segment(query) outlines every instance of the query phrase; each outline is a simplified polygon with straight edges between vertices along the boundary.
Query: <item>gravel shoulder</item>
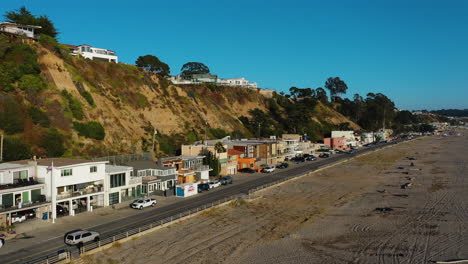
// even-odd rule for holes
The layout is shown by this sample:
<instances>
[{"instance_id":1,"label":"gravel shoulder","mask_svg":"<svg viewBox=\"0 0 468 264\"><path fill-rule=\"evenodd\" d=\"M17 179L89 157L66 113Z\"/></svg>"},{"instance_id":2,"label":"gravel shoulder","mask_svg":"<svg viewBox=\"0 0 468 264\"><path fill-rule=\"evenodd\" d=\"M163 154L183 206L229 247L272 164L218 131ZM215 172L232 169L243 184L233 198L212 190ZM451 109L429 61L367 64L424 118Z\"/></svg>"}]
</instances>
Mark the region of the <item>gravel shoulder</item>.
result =
<instances>
[{"instance_id":1,"label":"gravel shoulder","mask_svg":"<svg viewBox=\"0 0 468 264\"><path fill-rule=\"evenodd\" d=\"M85 263L263 263L426 263L431 260L450 259L468 257L468 245L464 246L468 216L467 202L466 160L468 156L467 136L457 137L428 137L396 145L311 174L257 193L249 200L237 200L225 206L211 209L191 218L125 243L117 243L111 248L83 258ZM405 184L410 185L405 190L400 187Z\"/></svg>"}]
</instances>

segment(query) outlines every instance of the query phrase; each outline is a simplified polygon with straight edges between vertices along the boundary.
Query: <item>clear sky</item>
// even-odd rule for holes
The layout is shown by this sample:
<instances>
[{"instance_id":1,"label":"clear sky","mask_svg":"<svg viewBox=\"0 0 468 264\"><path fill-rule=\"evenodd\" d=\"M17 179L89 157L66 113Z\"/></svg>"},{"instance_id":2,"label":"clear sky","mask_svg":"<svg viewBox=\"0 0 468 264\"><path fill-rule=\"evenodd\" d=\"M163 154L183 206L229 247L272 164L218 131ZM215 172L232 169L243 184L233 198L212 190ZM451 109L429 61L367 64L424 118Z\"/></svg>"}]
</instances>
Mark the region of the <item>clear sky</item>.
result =
<instances>
[{"instance_id":1,"label":"clear sky","mask_svg":"<svg viewBox=\"0 0 468 264\"><path fill-rule=\"evenodd\" d=\"M48 15L61 33L59 37L60 42L70 44L88 44L117 51L120 61L133 64L139 55L154 54L170 65L172 74L177 74L184 63L191 61L204 62L212 72L222 78L242 77L258 82L260 87L286 92L291 86L316 88L323 85L327 77L340 76L348 85L348 96L358 93L364 96L369 92L383 93L391 98L400 109L468 108L468 0L362 0L322 1L271 0L163 1L155 0L140 1L102 0L98 1L14 0L1 0L0 13L4 13L24 5L35 15Z\"/></svg>"}]
</instances>

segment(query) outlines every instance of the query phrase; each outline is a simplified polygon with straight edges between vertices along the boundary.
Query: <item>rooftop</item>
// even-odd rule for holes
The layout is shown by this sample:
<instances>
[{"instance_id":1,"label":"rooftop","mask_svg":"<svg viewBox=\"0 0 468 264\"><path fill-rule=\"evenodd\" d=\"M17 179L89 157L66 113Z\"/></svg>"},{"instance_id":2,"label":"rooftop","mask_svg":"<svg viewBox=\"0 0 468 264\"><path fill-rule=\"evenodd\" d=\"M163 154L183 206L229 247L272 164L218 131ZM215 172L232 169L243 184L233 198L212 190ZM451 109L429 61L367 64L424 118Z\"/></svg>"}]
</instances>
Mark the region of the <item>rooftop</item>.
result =
<instances>
[{"instance_id":1,"label":"rooftop","mask_svg":"<svg viewBox=\"0 0 468 264\"><path fill-rule=\"evenodd\" d=\"M124 172L129 170L133 170L133 168L129 166L122 166L112 165L106 164L105 169L106 173L111 173Z\"/></svg>"},{"instance_id":2,"label":"rooftop","mask_svg":"<svg viewBox=\"0 0 468 264\"><path fill-rule=\"evenodd\" d=\"M0 22L0 26L3 25L19 26L20 27L27 27L39 29L43 27L39 26L31 25L18 24L10 22Z\"/></svg>"},{"instance_id":3,"label":"rooftop","mask_svg":"<svg viewBox=\"0 0 468 264\"><path fill-rule=\"evenodd\" d=\"M5 163L1 163L0 166L0 170L14 169L24 167L30 166L26 164L27 165L19 164Z\"/></svg>"},{"instance_id":4,"label":"rooftop","mask_svg":"<svg viewBox=\"0 0 468 264\"><path fill-rule=\"evenodd\" d=\"M133 161L125 162L125 165L130 166L137 170L146 169L169 170L174 168L168 167L164 167L157 164L156 162L148 160L140 160L138 161Z\"/></svg>"},{"instance_id":5,"label":"rooftop","mask_svg":"<svg viewBox=\"0 0 468 264\"><path fill-rule=\"evenodd\" d=\"M60 158L47 158L43 159L37 159L37 165L42 166L51 166L53 162L54 167L61 167L75 165L86 163L103 163L103 161L95 161L82 159L78 159ZM8 163L19 164L27 164L34 160L21 160L19 161L14 161ZM106 163L109 161L104 161Z\"/></svg>"}]
</instances>

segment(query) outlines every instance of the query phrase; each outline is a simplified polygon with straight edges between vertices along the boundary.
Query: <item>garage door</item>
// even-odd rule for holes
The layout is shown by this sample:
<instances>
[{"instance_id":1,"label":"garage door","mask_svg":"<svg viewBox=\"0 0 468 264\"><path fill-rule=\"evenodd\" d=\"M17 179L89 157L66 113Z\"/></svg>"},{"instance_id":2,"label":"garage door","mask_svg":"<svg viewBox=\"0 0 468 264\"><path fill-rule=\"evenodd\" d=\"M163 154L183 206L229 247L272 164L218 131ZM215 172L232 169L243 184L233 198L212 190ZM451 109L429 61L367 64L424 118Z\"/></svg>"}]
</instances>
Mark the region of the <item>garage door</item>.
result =
<instances>
[{"instance_id":1,"label":"garage door","mask_svg":"<svg viewBox=\"0 0 468 264\"><path fill-rule=\"evenodd\" d=\"M113 192L115 193L110 193L109 196L109 205L111 205L119 203L119 192Z\"/></svg>"}]
</instances>

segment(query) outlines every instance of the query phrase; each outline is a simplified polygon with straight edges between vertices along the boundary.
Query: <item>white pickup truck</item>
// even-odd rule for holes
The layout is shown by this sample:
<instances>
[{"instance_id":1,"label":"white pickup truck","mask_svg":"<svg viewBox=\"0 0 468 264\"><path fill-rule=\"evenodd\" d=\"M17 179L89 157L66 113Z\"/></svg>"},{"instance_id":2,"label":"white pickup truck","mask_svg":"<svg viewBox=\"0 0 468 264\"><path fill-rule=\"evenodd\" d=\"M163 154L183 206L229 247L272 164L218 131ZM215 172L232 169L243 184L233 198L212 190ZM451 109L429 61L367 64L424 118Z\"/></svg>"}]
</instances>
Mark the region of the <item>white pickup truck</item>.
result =
<instances>
[{"instance_id":1,"label":"white pickup truck","mask_svg":"<svg viewBox=\"0 0 468 264\"><path fill-rule=\"evenodd\" d=\"M143 199L135 200L134 202L130 204L130 207L136 209L140 209L140 210L144 208L145 207L153 206L156 205L157 201L154 199L149 198L145 198Z\"/></svg>"}]
</instances>

